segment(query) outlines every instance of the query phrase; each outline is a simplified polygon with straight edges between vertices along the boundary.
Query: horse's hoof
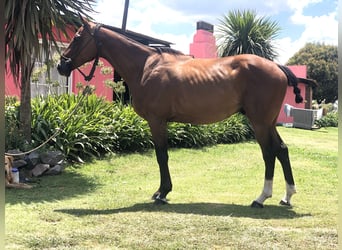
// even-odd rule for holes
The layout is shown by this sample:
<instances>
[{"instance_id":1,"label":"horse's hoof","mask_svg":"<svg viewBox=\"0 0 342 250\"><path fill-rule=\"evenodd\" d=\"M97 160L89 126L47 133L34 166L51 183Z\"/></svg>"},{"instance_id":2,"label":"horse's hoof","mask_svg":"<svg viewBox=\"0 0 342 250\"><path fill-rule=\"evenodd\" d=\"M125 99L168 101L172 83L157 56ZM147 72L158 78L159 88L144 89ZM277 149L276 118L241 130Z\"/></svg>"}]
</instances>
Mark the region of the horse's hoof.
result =
<instances>
[{"instance_id":1,"label":"horse's hoof","mask_svg":"<svg viewBox=\"0 0 342 250\"><path fill-rule=\"evenodd\" d=\"M168 204L168 202L166 198L164 198L156 197L154 203L156 205L163 205Z\"/></svg>"},{"instance_id":2,"label":"horse's hoof","mask_svg":"<svg viewBox=\"0 0 342 250\"><path fill-rule=\"evenodd\" d=\"M151 198L153 200L155 200L160 196L160 192L158 191L154 193Z\"/></svg>"},{"instance_id":3,"label":"horse's hoof","mask_svg":"<svg viewBox=\"0 0 342 250\"><path fill-rule=\"evenodd\" d=\"M264 208L264 205L256 201L253 201L251 205L252 208Z\"/></svg>"},{"instance_id":4,"label":"horse's hoof","mask_svg":"<svg viewBox=\"0 0 342 250\"><path fill-rule=\"evenodd\" d=\"M282 200L278 203L281 205L285 206L292 207L292 206L289 202Z\"/></svg>"}]
</instances>

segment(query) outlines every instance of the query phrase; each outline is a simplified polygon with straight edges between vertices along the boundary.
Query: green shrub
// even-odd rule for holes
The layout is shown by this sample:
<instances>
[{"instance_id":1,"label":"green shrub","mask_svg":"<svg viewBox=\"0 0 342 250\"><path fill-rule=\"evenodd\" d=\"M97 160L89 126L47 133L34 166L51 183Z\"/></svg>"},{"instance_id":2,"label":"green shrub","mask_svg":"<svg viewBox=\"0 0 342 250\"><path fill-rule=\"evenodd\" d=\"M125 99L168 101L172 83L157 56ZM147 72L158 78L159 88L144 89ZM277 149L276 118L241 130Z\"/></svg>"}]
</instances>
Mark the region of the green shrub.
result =
<instances>
[{"instance_id":1,"label":"green shrub","mask_svg":"<svg viewBox=\"0 0 342 250\"><path fill-rule=\"evenodd\" d=\"M115 142L115 137L108 128L111 124L112 111L114 107L112 103L108 102L101 98L97 98L94 94L84 97L81 95L64 95L57 96L49 96L45 98L37 98L32 100L32 138L36 141L43 142L54 133L56 128L60 128L61 131L56 138L50 144L67 155L69 159L81 161L82 159L95 156L100 156L106 152L110 152Z\"/></svg>"},{"instance_id":2,"label":"green shrub","mask_svg":"<svg viewBox=\"0 0 342 250\"><path fill-rule=\"evenodd\" d=\"M229 118L215 124L209 125L209 129L211 134L215 134L217 138L216 143L226 144L239 142L248 140L254 138L254 133L249 123L248 119L243 114L237 113Z\"/></svg>"},{"instance_id":3,"label":"green shrub","mask_svg":"<svg viewBox=\"0 0 342 250\"><path fill-rule=\"evenodd\" d=\"M170 123L168 126L168 143L170 147L183 147L187 148L198 147L202 147L207 145L211 145L216 143L216 136L210 132L207 126L203 125L194 125L186 123Z\"/></svg>"},{"instance_id":4,"label":"green shrub","mask_svg":"<svg viewBox=\"0 0 342 250\"><path fill-rule=\"evenodd\" d=\"M113 109L111 124L109 128L111 132L115 135L115 141L113 151L141 151L153 147L152 139L148 124L145 120L138 116L130 105L127 106L119 105Z\"/></svg>"},{"instance_id":5,"label":"green shrub","mask_svg":"<svg viewBox=\"0 0 342 250\"><path fill-rule=\"evenodd\" d=\"M207 145L211 145L221 143L223 144L228 143L233 143L248 140L253 138L254 134L251 128L247 119L244 115L238 113L234 115L229 118L219 122L207 125L193 125L189 124L173 123L169 124L168 134L169 136L169 145L173 147L185 147L189 148L194 147L202 147Z\"/></svg>"},{"instance_id":6,"label":"green shrub","mask_svg":"<svg viewBox=\"0 0 342 250\"><path fill-rule=\"evenodd\" d=\"M323 116L321 119L315 121L315 125L317 125L319 127L338 127L338 113L336 112L330 112L326 114L328 115Z\"/></svg>"},{"instance_id":7,"label":"green shrub","mask_svg":"<svg viewBox=\"0 0 342 250\"><path fill-rule=\"evenodd\" d=\"M24 150L23 145L25 145L25 141L23 136L20 130L19 129L19 103L16 97L10 96L6 96L5 99L5 149L6 151L10 149L19 149Z\"/></svg>"}]
</instances>

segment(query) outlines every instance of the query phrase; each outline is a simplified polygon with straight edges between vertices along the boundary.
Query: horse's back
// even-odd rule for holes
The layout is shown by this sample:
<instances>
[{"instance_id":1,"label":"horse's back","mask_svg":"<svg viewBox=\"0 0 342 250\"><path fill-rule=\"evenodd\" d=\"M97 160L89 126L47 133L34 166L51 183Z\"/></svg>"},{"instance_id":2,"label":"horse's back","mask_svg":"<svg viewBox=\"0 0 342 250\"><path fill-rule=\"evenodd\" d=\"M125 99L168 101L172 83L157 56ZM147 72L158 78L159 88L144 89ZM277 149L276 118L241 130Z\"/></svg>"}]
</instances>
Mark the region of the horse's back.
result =
<instances>
[{"instance_id":1,"label":"horse's back","mask_svg":"<svg viewBox=\"0 0 342 250\"><path fill-rule=\"evenodd\" d=\"M173 121L199 123L209 123L221 120L243 109L249 111L253 105L262 105L267 102L266 106L277 102L274 97L281 98L284 91L278 89L278 83L284 81L284 77L274 63L265 59L252 55L241 55L237 56L211 59L194 59L187 57L182 57L177 60L175 56L172 60L163 62L153 68L149 74L148 80L144 83L146 86L145 100L146 106L149 111L154 110L159 116L164 115L166 119Z\"/></svg>"}]
</instances>

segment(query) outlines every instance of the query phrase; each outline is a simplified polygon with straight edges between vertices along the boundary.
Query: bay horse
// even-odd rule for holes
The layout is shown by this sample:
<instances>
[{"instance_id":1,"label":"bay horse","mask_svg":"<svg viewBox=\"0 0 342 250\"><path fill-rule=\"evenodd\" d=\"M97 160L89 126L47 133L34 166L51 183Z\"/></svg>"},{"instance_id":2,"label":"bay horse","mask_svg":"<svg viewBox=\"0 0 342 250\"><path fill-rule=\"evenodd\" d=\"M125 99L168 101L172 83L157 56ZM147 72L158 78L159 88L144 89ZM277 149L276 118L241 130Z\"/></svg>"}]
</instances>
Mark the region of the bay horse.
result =
<instances>
[{"instance_id":1,"label":"bay horse","mask_svg":"<svg viewBox=\"0 0 342 250\"><path fill-rule=\"evenodd\" d=\"M293 86L296 102L303 101L297 86L299 80L310 83L309 79L299 79L285 66L280 66L273 62L255 55L241 55L211 59L196 59L175 50L149 47L111 30L109 26L88 21L80 17L83 23L62 55L57 69L61 75L69 76L72 71L87 62L100 57L106 59L123 78L126 82L132 97L132 104L136 113L148 121L151 132L160 173L160 187L152 196L156 204L162 204L167 203L167 194L173 189L168 164L167 126L168 122L177 122L197 124L205 124L217 122L226 118L237 112L243 112L248 118L253 128L256 140L260 145L265 165L264 187L260 196L252 202L251 207L263 207L264 201L272 196L274 170L276 157L280 162L284 173L286 184L286 194L279 204L291 206L291 197L296 191L295 184L288 154L288 149L276 130L276 122L288 85Z\"/></svg>"}]
</instances>

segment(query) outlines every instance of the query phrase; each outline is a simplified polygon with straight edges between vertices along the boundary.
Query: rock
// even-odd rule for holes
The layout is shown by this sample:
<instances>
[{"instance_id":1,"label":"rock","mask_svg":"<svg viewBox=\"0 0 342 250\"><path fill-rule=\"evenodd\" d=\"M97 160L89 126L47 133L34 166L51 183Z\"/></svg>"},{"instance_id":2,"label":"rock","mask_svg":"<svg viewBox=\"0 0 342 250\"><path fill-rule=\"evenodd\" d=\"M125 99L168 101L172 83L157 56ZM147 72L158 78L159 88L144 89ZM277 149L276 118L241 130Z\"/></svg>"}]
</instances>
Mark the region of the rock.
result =
<instances>
[{"instance_id":1,"label":"rock","mask_svg":"<svg viewBox=\"0 0 342 250\"><path fill-rule=\"evenodd\" d=\"M30 165L34 166L38 164L39 162L40 164L40 157L39 153L35 152L31 152L27 157L27 160L29 164Z\"/></svg>"},{"instance_id":2,"label":"rock","mask_svg":"<svg viewBox=\"0 0 342 250\"><path fill-rule=\"evenodd\" d=\"M48 165L54 166L61 162L65 158L62 152L60 151L51 151L43 153L40 156L41 162L45 164L50 164Z\"/></svg>"},{"instance_id":3,"label":"rock","mask_svg":"<svg viewBox=\"0 0 342 250\"><path fill-rule=\"evenodd\" d=\"M42 175L42 174L50 168L50 165L48 164L39 164L37 165L33 168L31 172L33 176L37 177Z\"/></svg>"},{"instance_id":4,"label":"rock","mask_svg":"<svg viewBox=\"0 0 342 250\"><path fill-rule=\"evenodd\" d=\"M56 165L45 172L44 175L57 175L61 174L64 169L62 165L56 164L58 165Z\"/></svg>"},{"instance_id":5,"label":"rock","mask_svg":"<svg viewBox=\"0 0 342 250\"><path fill-rule=\"evenodd\" d=\"M20 168L26 166L27 166L28 163L24 160L20 159L22 160L17 160L13 161L12 167L15 168Z\"/></svg>"}]
</instances>

